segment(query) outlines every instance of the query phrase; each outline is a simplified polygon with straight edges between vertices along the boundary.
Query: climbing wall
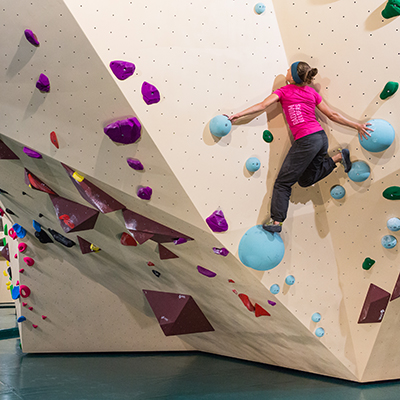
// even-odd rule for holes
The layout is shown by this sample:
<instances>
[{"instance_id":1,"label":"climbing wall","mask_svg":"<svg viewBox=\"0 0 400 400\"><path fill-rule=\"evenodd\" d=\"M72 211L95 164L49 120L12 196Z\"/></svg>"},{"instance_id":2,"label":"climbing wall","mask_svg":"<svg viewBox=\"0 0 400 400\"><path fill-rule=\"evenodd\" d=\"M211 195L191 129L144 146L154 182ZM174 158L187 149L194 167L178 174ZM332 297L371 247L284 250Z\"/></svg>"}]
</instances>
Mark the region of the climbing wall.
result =
<instances>
[{"instance_id":1,"label":"climbing wall","mask_svg":"<svg viewBox=\"0 0 400 400\"><path fill-rule=\"evenodd\" d=\"M353 157L369 163L372 176L360 185L348 180L341 167L324 181L308 189L294 188L288 217L281 236L287 252L279 266L268 272L253 271L240 263L237 248L247 229L266 220L274 180L291 141L278 104L245 124L234 125L231 133L220 140L210 134L208 124L215 115L236 112L262 100L282 84L289 63L303 58L321 70L314 85L329 105L356 120L383 118L396 127L396 96L383 102L378 96L387 80L396 81L394 49L398 33L398 19L383 20L379 13L384 6L375 1L353 2L350 10L340 2L319 4L304 0L286 4L267 0L265 13L257 15L253 4L226 1L168 4L157 0L145 5L135 1L107 2L61 0L50 2L8 2L3 9L2 37L6 38L7 48L0 56L5 69L0 74L0 86L7 97L1 100L0 136L20 160L0 160L3 168L1 206L15 212L7 217L28 229L24 240L8 238L15 286L18 279L32 290L30 298L17 300L17 313L28 318L20 326L24 352L199 350L358 381L398 378L395 355L390 373L383 367L382 354L397 314L390 304L382 323L358 325L358 318L371 282L391 294L399 272L396 266L397 249L385 250L379 240L387 232L386 220L395 214L395 203L382 198L381 190L396 183L397 140L386 152L373 155L361 148L354 132L321 119L333 149L347 144ZM77 216L60 203L78 208L99 206L98 198L81 197L79 190L89 184L112 197L121 206L109 213L99 212L95 225L82 232L76 232ZM141 139L134 144L117 144L103 133L104 126L134 116L142 123ZM33 218L47 231L52 228L76 244L71 249L58 242L43 244L34 236ZM213 233L204 220L218 208L223 211L229 226L227 233ZM127 80L119 80L110 69L110 61L123 60L136 64L135 72ZM160 102L147 105L140 92L144 81L160 90ZM26 186L27 170L56 193L49 195ZM338 202L329 196L330 187L339 183L346 188L346 197ZM50 93L40 92L34 85L42 72L50 78ZM261 160L261 169L250 175L244 164L253 155ZM17 248L18 240L27 243L26 255L36 261L32 267L26 265ZM183 326L194 311L204 323L195 331ZM153 191L150 201L137 198L137 188L150 186ZM28 28L37 34L41 46L30 45L23 32ZM138 158L145 170L136 172L127 165L127 158ZM370 272L360 268L366 256L377 260ZM24 145L41 153L42 159L31 158L23 151ZM275 139L269 144L261 140L264 129L272 131ZM229 250L227 258L213 253L213 247ZM275 296L268 291L273 283L282 288ZM58 135L58 148L50 141L50 131ZM285 285L285 276L294 275L295 285ZM323 315L320 323L310 320L315 311ZM169 239L188 238L188 242L176 245ZM326 334L320 338L313 332L323 327ZM126 240L137 246L122 246L121 234ZM101 248L99 252L90 251L91 243ZM174 308L179 299L188 303ZM169 298L170 309L163 308Z\"/></svg>"}]
</instances>

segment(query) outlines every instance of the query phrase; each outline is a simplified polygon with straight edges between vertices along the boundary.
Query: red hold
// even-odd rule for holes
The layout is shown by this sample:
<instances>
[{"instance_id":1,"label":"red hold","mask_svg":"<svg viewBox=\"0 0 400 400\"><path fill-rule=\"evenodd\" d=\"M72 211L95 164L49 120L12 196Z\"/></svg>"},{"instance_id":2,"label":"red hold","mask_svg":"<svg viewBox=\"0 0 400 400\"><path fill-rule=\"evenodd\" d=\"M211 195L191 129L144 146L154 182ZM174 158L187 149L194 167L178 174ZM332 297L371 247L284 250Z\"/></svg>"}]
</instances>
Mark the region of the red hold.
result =
<instances>
[{"instance_id":1,"label":"red hold","mask_svg":"<svg viewBox=\"0 0 400 400\"><path fill-rule=\"evenodd\" d=\"M50 134L50 139L53 145L58 149L59 149L59 144L57 136L55 132L53 130Z\"/></svg>"},{"instance_id":2,"label":"red hold","mask_svg":"<svg viewBox=\"0 0 400 400\"><path fill-rule=\"evenodd\" d=\"M255 305L255 315L256 317L265 316L270 316L270 312L269 314L268 311L267 311L257 303Z\"/></svg>"},{"instance_id":3,"label":"red hold","mask_svg":"<svg viewBox=\"0 0 400 400\"><path fill-rule=\"evenodd\" d=\"M35 262L34 261L31 257L24 257L23 260L28 266L33 266Z\"/></svg>"},{"instance_id":4,"label":"red hold","mask_svg":"<svg viewBox=\"0 0 400 400\"><path fill-rule=\"evenodd\" d=\"M127 246L137 246L137 243L135 239L130 235L124 232L121 237L120 241L122 245Z\"/></svg>"},{"instance_id":5,"label":"red hold","mask_svg":"<svg viewBox=\"0 0 400 400\"><path fill-rule=\"evenodd\" d=\"M75 228L75 224L71 221L69 216L65 214L62 215L58 218L63 221L69 228L73 229Z\"/></svg>"},{"instance_id":6,"label":"red hold","mask_svg":"<svg viewBox=\"0 0 400 400\"><path fill-rule=\"evenodd\" d=\"M240 292L239 297L247 309L252 312L256 310L255 309L249 298L246 294L241 293Z\"/></svg>"},{"instance_id":7,"label":"red hold","mask_svg":"<svg viewBox=\"0 0 400 400\"><path fill-rule=\"evenodd\" d=\"M149 261L147 264L149 266L155 266L155 264Z\"/></svg>"}]
</instances>

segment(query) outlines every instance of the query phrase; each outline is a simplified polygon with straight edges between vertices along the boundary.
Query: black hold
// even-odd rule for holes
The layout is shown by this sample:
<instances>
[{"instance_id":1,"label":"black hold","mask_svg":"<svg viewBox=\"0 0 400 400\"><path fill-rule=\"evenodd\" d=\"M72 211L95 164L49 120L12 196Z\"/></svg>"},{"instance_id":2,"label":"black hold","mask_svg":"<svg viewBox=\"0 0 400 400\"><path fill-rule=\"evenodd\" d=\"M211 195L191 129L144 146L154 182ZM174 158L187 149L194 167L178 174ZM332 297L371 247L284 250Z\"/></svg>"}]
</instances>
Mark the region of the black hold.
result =
<instances>
[{"instance_id":1,"label":"black hold","mask_svg":"<svg viewBox=\"0 0 400 400\"><path fill-rule=\"evenodd\" d=\"M27 195L27 193L23 191L22 190L22 195Z\"/></svg>"},{"instance_id":2,"label":"black hold","mask_svg":"<svg viewBox=\"0 0 400 400\"><path fill-rule=\"evenodd\" d=\"M8 214L16 216L16 215L13 211L8 208L7 207L5 211L8 213Z\"/></svg>"},{"instance_id":3,"label":"black hold","mask_svg":"<svg viewBox=\"0 0 400 400\"><path fill-rule=\"evenodd\" d=\"M161 273L153 269L152 271L153 273L156 277L160 277L161 275Z\"/></svg>"},{"instance_id":4,"label":"black hold","mask_svg":"<svg viewBox=\"0 0 400 400\"><path fill-rule=\"evenodd\" d=\"M44 244L49 243L53 243L53 242L47 233L42 229L40 232L36 231L35 232L35 236L40 242Z\"/></svg>"},{"instance_id":5,"label":"black hold","mask_svg":"<svg viewBox=\"0 0 400 400\"><path fill-rule=\"evenodd\" d=\"M6 191L0 188L0 193L3 194L8 194L6 195L10 194Z\"/></svg>"},{"instance_id":6,"label":"black hold","mask_svg":"<svg viewBox=\"0 0 400 400\"><path fill-rule=\"evenodd\" d=\"M75 243L71 240L62 235L54 230L53 230L49 228L48 229L50 233L56 241L60 243L69 248L75 245Z\"/></svg>"},{"instance_id":7,"label":"black hold","mask_svg":"<svg viewBox=\"0 0 400 400\"><path fill-rule=\"evenodd\" d=\"M11 267L8 267L7 272L10 278L12 279L12 272Z\"/></svg>"},{"instance_id":8,"label":"black hold","mask_svg":"<svg viewBox=\"0 0 400 400\"><path fill-rule=\"evenodd\" d=\"M38 217L39 215L39 218L41 218L43 217L43 214L39 213Z\"/></svg>"}]
</instances>

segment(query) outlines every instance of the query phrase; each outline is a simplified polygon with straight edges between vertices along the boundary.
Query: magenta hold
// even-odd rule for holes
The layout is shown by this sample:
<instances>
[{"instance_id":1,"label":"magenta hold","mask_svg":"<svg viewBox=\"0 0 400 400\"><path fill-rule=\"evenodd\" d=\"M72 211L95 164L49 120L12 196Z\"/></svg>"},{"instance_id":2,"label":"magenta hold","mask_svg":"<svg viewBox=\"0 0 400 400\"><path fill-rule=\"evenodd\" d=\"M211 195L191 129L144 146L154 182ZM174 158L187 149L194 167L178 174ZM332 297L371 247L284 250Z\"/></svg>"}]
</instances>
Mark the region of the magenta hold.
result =
<instances>
[{"instance_id":1,"label":"magenta hold","mask_svg":"<svg viewBox=\"0 0 400 400\"><path fill-rule=\"evenodd\" d=\"M34 324L32 324L32 327L36 329L37 327L38 329L38 325Z\"/></svg>"},{"instance_id":2,"label":"magenta hold","mask_svg":"<svg viewBox=\"0 0 400 400\"><path fill-rule=\"evenodd\" d=\"M27 247L26 243L21 242L21 243L18 244L18 248L19 252L23 252L25 251Z\"/></svg>"},{"instance_id":3,"label":"magenta hold","mask_svg":"<svg viewBox=\"0 0 400 400\"><path fill-rule=\"evenodd\" d=\"M20 282L19 283L19 279L16 283L17 287L18 286Z\"/></svg>"},{"instance_id":4,"label":"magenta hold","mask_svg":"<svg viewBox=\"0 0 400 400\"><path fill-rule=\"evenodd\" d=\"M34 261L31 257L24 257L23 260L28 266L33 266L35 262Z\"/></svg>"},{"instance_id":5,"label":"magenta hold","mask_svg":"<svg viewBox=\"0 0 400 400\"><path fill-rule=\"evenodd\" d=\"M18 238L16 237L18 237L13 228L10 228L8 232L8 235L14 240Z\"/></svg>"},{"instance_id":6,"label":"magenta hold","mask_svg":"<svg viewBox=\"0 0 400 400\"><path fill-rule=\"evenodd\" d=\"M20 273L24 273L24 269L22 267L19 271Z\"/></svg>"},{"instance_id":7,"label":"magenta hold","mask_svg":"<svg viewBox=\"0 0 400 400\"><path fill-rule=\"evenodd\" d=\"M28 286L24 285L20 285L20 293L21 297L26 298L30 296L31 292L31 291Z\"/></svg>"},{"instance_id":8,"label":"magenta hold","mask_svg":"<svg viewBox=\"0 0 400 400\"><path fill-rule=\"evenodd\" d=\"M14 258L17 259L18 257L17 253L16 255L15 253Z\"/></svg>"},{"instance_id":9,"label":"magenta hold","mask_svg":"<svg viewBox=\"0 0 400 400\"><path fill-rule=\"evenodd\" d=\"M33 307L28 307L28 308L31 312L33 309Z\"/></svg>"}]
</instances>

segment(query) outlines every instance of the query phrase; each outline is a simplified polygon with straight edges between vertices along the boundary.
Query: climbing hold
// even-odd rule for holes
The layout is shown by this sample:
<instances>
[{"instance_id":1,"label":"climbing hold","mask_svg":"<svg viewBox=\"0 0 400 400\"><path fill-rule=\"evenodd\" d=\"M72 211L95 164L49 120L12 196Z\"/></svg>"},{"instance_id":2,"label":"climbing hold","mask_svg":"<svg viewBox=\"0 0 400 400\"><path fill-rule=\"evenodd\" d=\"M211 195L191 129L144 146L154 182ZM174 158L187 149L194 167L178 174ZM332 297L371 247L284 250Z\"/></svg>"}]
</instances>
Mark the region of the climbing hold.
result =
<instances>
[{"instance_id":1,"label":"climbing hold","mask_svg":"<svg viewBox=\"0 0 400 400\"><path fill-rule=\"evenodd\" d=\"M255 305L255 315L256 317L265 316L270 316L272 315L257 303Z\"/></svg>"},{"instance_id":2,"label":"climbing hold","mask_svg":"<svg viewBox=\"0 0 400 400\"><path fill-rule=\"evenodd\" d=\"M280 292L280 288L279 285L275 284L273 284L270 288L270 292L273 294L277 294Z\"/></svg>"},{"instance_id":3,"label":"climbing hold","mask_svg":"<svg viewBox=\"0 0 400 400\"><path fill-rule=\"evenodd\" d=\"M33 266L35 262L34 261L31 257L24 257L23 260L28 266Z\"/></svg>"},{"instance_id":4,"label":"climbing hold","mask_svg":"<svg viewBox=\"0 0 400 400\"><path fill-rule=\"evenodd\" d=\"M33 189L41 191L49 194L53 194L56 195L56 193L48 186L37 177L28 170L25 167L25 183L30 187ZM42 214L39 214L39 218L40 216Z\"/></svg>"},{"instance_id":5,"label":"climbing hold","mask_svg":"<svg viewBox=\"0 0 400 400\"><path fill-rule=\"evenodd\" d=\"M273 135L269 130L265 130L263 133L263 140L268 143L271 143L273 140Z\"/></svg>"},{"instance_id":6,"label":"climbing hold","mask_svg":"<svg viewBox=\"0 0 400 400\"><path fill-rule=\"evenodd\" d=\"M390 293L377 286L373 284L370 284L359 318L358 323L380 323L382 320L388 304L389 303Z\"/></svg>"},{"instance_id":7,"label":"climbing hold","mask_svg":"<svg viewBox=\"0 0 400 400\"><path fill-rule=\"evenodd\" d=\"M28 304L26 302L22 302L22 306L24 307Z\"/></svg>"},{"instance_id":8,"label":"climbing hold","mask_svg":"<svg viewBox=\"0 0 400 400\"><path fill-rule=\"evenodd\" d=\"M390 123L382 119L372 119L366 123L371 125L368 127L374 131L369 131L370 135L369 139L362 138L359 135L359 140L362 147L368 151L373 152L381 152L387 149L393 142L395 137L395 133L394 129Z\"/></svg>"},{"instance_id":9,"label":"climbing hold","mask_svg":"<svg viewBox=\"0 0 400 400\"><path fill-rule=\"evenodd\" d=\"M154 266L155 264L149 261L147 264L149 266Z\"/></svg>"},{"instance_id":10,"label":"climbing hold","mask_svg":"<svg viewBox=\"0 0 400 400\"><path fill-rule=\"evenodd\" d=\"M389 200L400 200L400 187L398 186L391 186L384 190L382 194L384 198L388 199Z\"/></svg>"},{"instance_id":11,"label":"climbing hold","mask_svg":"<svg viewBox=\"0 0 400 400\"><path fill-rule=\"evenodd\" d=\"M84 176L80 175L76 170L72 175L72 177L75 181L80 182L81 182L85 179Z\"/></svg>"},{"instance_id":12,"label":"climbing hold","mask_svg":"<svg viewBox=\"0 0 400 400\"><path fill-rule=\"evenodd\" d=\"M338 200L342 199L345 195L346 192L344 188L340 185L336 185L332 187L330 191L331 197L337 200Z\"/></svg>"},{"instance_id":13,"label":"climbing hold","mask_svg":"<svg viewBox=\"0 0 400 400\"><path fill-rule=\"evenodd\" d=\"M21 242L21 243L18 244L18 248L19 252L23 252L25 251L27 247L26 243Z\"/></svg>"},{"instance_id":14,"label":"climbing hold","mask_svg":"<svg viewBox=\"0 0 400 400\"><path fill-rule=\"evenodd\" d=\"M269 300L268 299L268 303L272 306L275 306L276 304L276 302Z\"/></svg>"},{"instance_id":15,"label":"climbing hold","mask_svg":"<svg viewBox=\"0 0 400 400\"><path fill-rule=\"evenodd\" d=\"M0 194L3 194L8 195L10 194L6 191L0 188Z\"/></svg>"},{"instance_id":16,"label":"climbing hold","mask_svg":"<svg viewBox=\"0 0 400 400\"><path fill-rule=\"evenodd\" d=\"M64 214L59 216L59 219L63 221L71 230L75 228L75 225L71 220L69 215Z\"/></svg>"},{"instance_id":17,"label":"climbing hold","mask_svg":"<svg viewBox=\"0 0 400 400\"><path fill-rule=\"evenodd\" d=\"M18 324L19 323L26 321L26 317L24 316L20 316L17 320Z\"/></svg>"},{"instance_id":18,"label":"climbing hold","mask_svg":"<svg viewBox=\"0 0 400 400\"><path fill-rule=\"evenodd\" d=\"M39 213L38 216L40 218L44 217L43 216L43 214Z\"/></svg>"},{"instance_id":19,"label":"climbing hold","mask_svg":"<svg viewBox=\"0 0 400 400\"><path fill-rule=\"evenodd\" d=\"M161 273L153 269L152 272L156 277L160 277L161 275Z\"/></svg>"},{"instance_id":20,"label":"climbing hold","mask_svg":"<svg viewBox=\"0 0 400 400\"><path fill-rule=\"evenodd\" d=\"M20 285L20 293L21 297L25 298L30 297L28 296L32 293L31 292L28 286L24 285Z\"/></svg>"},{"instance_id":21,"label":"climbing hold","mask_svg":"<svg viewBox=\"0 0 400 400\"><path fill-rule=\"evenodd\" d=\"M149 187L142 187L138 189L137 194L138 197L144 200L150 200L152 195L152 189Z\"/></svg>"},{"instance_id":22,"label":"climbing hold","mask_svg":"<svg viewBox=\"0 0 400 400\"><path fill-rule=\"evenodd\" d=\"M256 310L255 309L249 298L246 294L241 293L238 295L242 302L248 310L252 312Z\"/></svg>"},{"instance_id":23,"label":"climbing hold","mask_svg":"<svg viewBox=\"0 0 400 400\"><path fill-rule=\"evenodd\" d=\"M43 156L39 153L27 147L24 147L22 151L30 157L33 158L41 159L42 157Z\"/></svg>"},{"instance_id":24,"label":"climbing hold","mask_svg":"<svg viewBox=\"0 0 400 400\"><path fill-rule=\"evenodd\" d=\"M350 172L349 170L348 176L352 181L357 182L361 182L366 180L370 175L370 167L363 161L356 161L352 163L352 166Z\"/></svg>"},{"instance_id":25,"label":"climbing hold","mask_svg":"<svg viewBox=\"0 0 400 400\"><path fill-rule=\"evenodd\" d=\"M7 287L8 286L11 285L11 282L6 282Z\"/></svg>"},{"instance_id":26,"label":"climbing hold","mask_svg":"<svg viewBox=\"0 0 400 400\"><path fill-rule=\"evenodd\" d=\"M135 239L129 234L125 232L123 232L120 241L122 245L127 246L137 246L137 243Z\"/></svg>"},{"instance_id":27,"label":"climbing hold","mask_svg":"<svg viewBox=\"0 0 400 400\"><path fill-rule=\"evenodd\" d=\"M250 157L246 162L246 167L249 172L254 172L258 171L261 165L260 161L258 158L254 157Z\"/></svg>"},{"instance_id":28,"label":"climbing hold","mask_svg":"<svg viewBox=\"0 0 400 400\"><path fill-rule=\"evenodd\" d=\"M36 35L31 31L33 30L26 29L24 32L25 36L29 43L30 43L35 46L39 46L40 44L38 40Z\"/></svg>"},{"instance_id":29,"label":"climbing hold","mask_svg":"<svg viewBox=\"0 0 400 400\"><path fill-rule=\"evenodd\" d=\"M27 232L26 231L22 226L16 223L13 226L13 228L15 232L20 239L23 239L26 235Z\"/></svg>"},{"instance_id":30,"label":"climbing hold","mask_svg":"<svg viewBox=\"0 0 400 400\"><path fill-rule=\"evenodd\" d=\"M368 257L367 256L363 262L362 267L364 270L368 270L375 264L375 260L372 259Z\"/></svg>"},{"instance_id":31,"label":"climbing hold","mask_svg":"<svg viewBox=\"0 0 400 400\"><path fill-rule=\"evenodd\" d=\"M382 11L381 13L384 18L387 19L400 15L400 1L398 0L388 0L388 1L385 7Z\"/></svg>"},{"instance_id":32,"label":"climbing hold","mask_svg":"<svg viewBox=\"0 0 400 400\"><path fill-rule=\"evenodd\" d=\"M77 236L79 244L82 254L86 254L100 251L101 249L88 241L79 236Z\"/></svg>"},{"instance_id":33,"label":"climbing hold","mask_svg":"<svg viewBox=\"0 0 400 400\"><path fill-rule=\"evenodd\" d=\"M133 63L125 61L117 60L110 62L110 67L115 76L120 80L124 80L131 76L134 72L136 67Z\"/></svg>"},{"instance_id":34,"label":"climbing hold","mask_svg":"<svg viewBox=\"0 0 400 400\"><path fill-rule=\"evenodd\" d=\"M394 218L390 218L387 222L387 226L389 230L395 232L400 230L400 219L396 217L392 217Z\"/></svg>"},{"instance_id":35,"label":"climbing hold","mask_svg":"<svg viewBox=\"0 0 400 400\"><path fill-rule=\"evenodd\" d=\"M4 269L3 271L3 275L7 277L8 275L8 274Z\"/></svg>"},{"instance_id":36,"label":"climbing hold","mask_svg":"<svg viewBox=\"0 0 400 400\"><path fill-rule=\"evenodd\" d=\"M160 100L160 94L157 88L147 82L143 82L141 90L143 98L147 105L152 105L150 104L158 103Z\"/></svg>"},{"instance_id":37,"label":"climbing hold","mask_svg":"<svg viewBox=\"0 0 400 400\"><path fill-rule=\"evenodd\" d=\"M232 289L232 292L237 295L238 295L238 291L236 289Z\"/></svg>"},{"instance_id":38,"label":"climbing hold","mask_svg":"<svg viewBox=\"0 0 400 400\"><path fill-rule=\"evenodd\" d=\"M19 273L24 273L24 269L22 267L19 271Z\"/></svg>"},{"instance_id":39,"label":"climbing hold","mask_svg":"<svg viewBox=\"0 0 400 400\"><path fill-rule=\"evenodd\" d=\"M7 207L5 211L8 213L8 214L16 216L16 215L13 211L8 208Z\"/></svg>"},{"instance_id":40,"label":"climbing hold","mask_svg":"<svg viewBox=\"0 0 400 400\"><path fill-rule=\"evenodd\" d=\"M34 324L32 324L32 327L36 329L37 327L38 329L38 325Z\"/></svg>"},{"instance_id":41,"label":"climbing hold","mask_svg":"<svg viewBox=\"0 0 400 400\"><path fill-rule=\"evenodd\" d=\"M397 239L392 235L386 235L382 237L381 242L382 246L387 249L390 249L395 247L397 243Z\"/></svg>"},{"instance_id":42,"label":"climbing hold","mask_svg":"<svg viewBox=\"0 0 400 400\"><path fill-rule=\"evenodd\" d=\"M380 98L383 100L391 96L396 93L397 89L398 91L399 84L398 82L388 81L380 95Z\"/></svg>"},{"instance_id":43,"label":"climbing hold","mask_svg":"<svg viewBox=\"0 0 400 400\"><path fill-rule=\"evenodd\" d=\"M212 118L209 124L209 127L210 131L214 136L219 137L223 137L227 135L230 132L232 124L228 117L224 115L219 115L213 118Z\"/></svg>"},{"instance_id":44,"label":"climbing hold","mask_svg":"<svg viewBox=\"0 0 400 400\"><path fill-rule=\"evenodd\" d=\"M255 11L257 14L261 14L264 13L264 12L266 8L265 4L261 3L257 3L255 6Z\"/></svg>"},{"instance_id":45,"label":"climbing hold","mask_svg":"<svg viewBox=\"0 0 400 400\"><path fill-rule=\"evenodd\" d=\"M35 231L35 236L40 242L44 244L49 243L53 243L53 242L46 232L43 230L39 231Z\"/></svg>"},{"instance_id":46,"label":"climbing hold","mask_svg":"<svg viewBox=\"0 0 400 400\"><path fill-rule=\"evenodd\" d=\"M75 245L75 243L71 240L65 237L59 233L52 229L48 228L48 230L55 240L60 243L69 248ZM35 235L36 237L36 234Z\"/></svg>"},{"instance_id":47,"label":"climbing hold","mask_svg":"<svg viewBox=\"0 0 400 400\"><path fill-rule=\"evenodd\" d=\"M173 241L175 245L177 245L182 244L187 242L187 239L185 238L179 238Z\"/></svg>"},{"instance_id":48,"label":"climbing hold","mask_svg":"<svg viewBox=\"0 0 400 400\"><path fill-rule=\"evenodd\" d=\"M4 227L4 235L8 235L8 231L7 224L5 224Z\"/></svg>"},{"instance_id":49,"label":"climbing hold","mask_svg":"<svg viewBox=\"0 0 400 400\"><path fill-rule=\"evenodd\" d=\"M35 231L40 232L42 230L41 227L41 226L37 221L33 220L33 226L35 230Z\"/></svg>"},{"instance_id":50,"label":"climbing hold","mask_svg":"<svg viewBox=\"0 0 400 400\"><path fill-rule=\"evenodd\" d=\"M93 243L91 244L90 245L90 250L93 252L99 252L101 250L97 245L96 247Z\"/></svg>"},{"instance_id":51,"label":"climbing hold","mask_svg":"<svg viewBox=\"0 0 400 400\"><path fill-rule=\"evenodd\" d=\"M0 215L1 217L4 216L5 213L3 209L0 208Z\"/></svg>"},{"instance_id":52,"label":"climbing hold","mask_svg":"<svg viewBox=\"0 0 400 400\"><path fill-rule=\"evenodd\" d=\"M53 130L50 134L50 139L52 144L58 149L59 149L59 144L57 136L55 132Z\"/></svg>"},{"instance_id":53,"label":"climbing hold","mask_svg":"<svg viewBox=\"0 0 400 400\"><path fill-rule=\"evenodd\" d=\"M43 74L40 74L40 76L37 82L36 83L36 88L37 88L42 92L46 92L46 93L50 91L50 84L49 80L47 76Z\"/></svg>"},{"instance_id":54,"label":"climbing hold","mask_svg":"<svg viewBox=\"0 0 400 400\"><path fill-rule=\"evenodd\" d=\"M321 319L321 314L317 312L313 314L311 318L313 322L319 322Z\"/></svg>"},{"instance_id":55,"label":"climbing hold","mask_svg":"<svg viewBox=\"0 0 400 400\"><path fill-rule=\"evenodd\" d=\"M318 337L323 337L325 333L324 329L320 327L321 328L317 328L315 331L315 335Z\"/></svg>"},{"instance_id":56,"label":"climbing hold","mask_svg":"<svg viewBox=\"0 0 400 400\"><path fill-rule=\"evenodd\" d=\"M19 280L17 280L16 285L19 285L20 284Z\"/></svg>"},{"instance_id":57,"label":"climbing hold","mask_svg":"<svg viewBox=\"0 0 400 400\"><path fill-rule=\"evenodd\" d=\"M240 260L246 266L256 270L265 271L275 268L282 260L285 252L284 244L279 234L269 232L263 229L261 225L256 225L251 228L244 234L239 243L238 252Z\"/></svg>"},{"instance_id":58,"label":"climbing hold","mask_svg":"<svg viewBox=\"0 0 400 400\"><path fill-rule=\"evenodd\" d=\"M221 255L225 257L229 254L229 251L225 248L219 248L213 247L213 252L218 255Z\"/></svg>"},{"instance_id":59,"label":"climbing hold","mask_svg":"<svg viewBox=\"0 0 400 400\"><path fill-rule=\"evenodd\" d=\"M28 307L28 308L31 312L33 309L32 305L31 307Z\"/></svg>"},{"instance_id":60,"label":"climbing hold","mask_svg":"<svg viewBox=\"0 0 400 400\"><path fill-rule=\"evenodd\" d=\"M18 300L16 299L20 298L20 287L18 286L14 286L12 290L11 291L12 299L14 300Z\"/></svg>"},{"instance_id":61,"label":"climbing hold","mask_svg":"<svg viewBox=\"0 0 400 400\"><path fill-rule=\"evenodd\" d=\"M104 129L104 133L109 136L111 140L118 143L127 144L135 143L141 136L141 123L134 117L126 119L117 121L108 125Z\"/></svg>"},{"instance_id":62,"label":"climbing hold","mask_svg":"<svg viewBox=\"0 0 400 400\"><path fill-rule=\"evenodd\" d=\"M11 228L8 230L8 234L13 240L17 239L18 235L15 232L13 228Z\"/></svg>"},{"instance_id":63,"label":"climbing hold","mask_svg":"<svg viewBox=\"0 0 400 400\"><path fill-rule=\"evenodd\" d=\"M144 166L143 165L138 159L132 158L127 158L127 162L129 166L135 170L141 171L139 170L144 170Z\"/></svg>"},{"instance_id":64,"label":"climbing hold","mask_svg":"<svg viewBox=\"0 0 400 400\"><path fill-rule=\"evenodd\" d=\"M235 281L231 279L229 279L228 282L231 283L235 283Z\"/></svg>"},{"instance_id":65,"label":"climbing hold","mask_svg":"<svg viewBox=\"0 0 400 400\"><path fill-rule=\"evenodd\" d=\"M224 215L221 209L214 211L206 220L206 222L210 228L213 232L224 232L228 230L228 224L224 216Z\"/></svg>"},{"instance_id":66,"label":"climbing hold","mask_svg":"<svg viewBox=\"0 0 400 400\"><path fill-rule=\"evenodd\" d=\"M287 285L292 286L295 282L295 277L292 275L290 275L286 277L285 282Z\"/></svg>"},{"instance_id":67,"label":"climbing hold","mask_svg":"<svg viewBox=\"0 0 400 400\"><path fill-rule=\"evenodd\" d=\"M42 314L42 318L43 320L47 319L47 316L43 315Z\"/></svg>"},{"instance_id":68,"label":"climbing hold","mask_svg":"<svg viewBox=\"0 0 400 400\"><path fill-rule=\"evenodd\" d=\"M215 277L217 274L214 272L198 265L197 268L198 272L203 275L211 278Z\"/></svg>"}]
</instances>

